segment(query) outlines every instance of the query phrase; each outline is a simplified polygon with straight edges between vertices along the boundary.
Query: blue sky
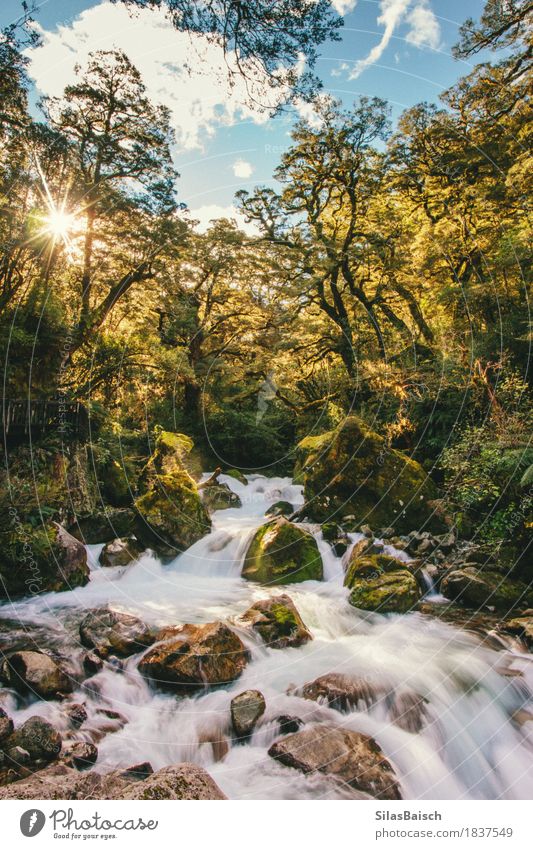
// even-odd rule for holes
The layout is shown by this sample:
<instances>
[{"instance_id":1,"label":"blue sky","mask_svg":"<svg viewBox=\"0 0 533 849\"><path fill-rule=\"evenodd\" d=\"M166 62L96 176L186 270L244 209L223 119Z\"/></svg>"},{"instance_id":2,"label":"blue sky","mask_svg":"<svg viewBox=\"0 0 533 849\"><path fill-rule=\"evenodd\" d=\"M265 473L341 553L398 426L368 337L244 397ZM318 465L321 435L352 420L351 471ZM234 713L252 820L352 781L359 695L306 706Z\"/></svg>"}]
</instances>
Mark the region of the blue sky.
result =
<instances>
[{"instance_id":1,"label":"blue sky","mask_svg":"<svg viewBox=\"0 0 533 849\"><path fill-rule=\"evenodd\" d=\"M36 18L44 45L31 53L29 69L37 94L60 94L64 86L72 80L75 61L83 63L90 49L122 48L141 72L152 98L170 106L178 139L174 158L180 174L179 197L204 224L211 217L231 213L234 194L238 190L269 182L282 150L290 144L290 129L296 114L283 114L273 119L250 111L238 86L230 93L218 51L173 30L160 12L147 11L132 20L123 4L113 5L107 0L48 0L40 3ZM438 102L439 93L471 69L469 64L452 59L451 48L456 41L458 25L468 16L478 18L483 6L482 0L333 0L338 9L346 13L341 43L323 44L316 70L326 90L350 105L359 95L378 96L390 101L395 118L405 108L423 100ZM3 0L0 18L2 28L18 16L21 4L15 0ZM186 63L193 68L192 74L183 69Z\"/></svg>"}]
</instances>

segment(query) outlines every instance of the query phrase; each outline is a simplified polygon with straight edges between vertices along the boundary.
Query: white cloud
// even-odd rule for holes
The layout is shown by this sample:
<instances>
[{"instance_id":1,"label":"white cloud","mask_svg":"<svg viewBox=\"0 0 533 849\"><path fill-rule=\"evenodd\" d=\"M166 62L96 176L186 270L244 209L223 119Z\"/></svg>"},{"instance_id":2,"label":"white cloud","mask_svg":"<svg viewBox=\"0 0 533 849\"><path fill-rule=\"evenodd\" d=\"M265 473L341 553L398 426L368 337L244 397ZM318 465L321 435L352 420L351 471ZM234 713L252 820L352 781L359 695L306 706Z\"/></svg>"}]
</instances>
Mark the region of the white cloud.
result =
<instances>
[{"instance_id":1,"label":"white cloud","mask_svg":"<svg viewBox=\"0 0 533 849\"><path fill-rule=\"evenodd\" d=\"M340 15L344 15L354 10L357 4L358 0L332 0L332 4L335 9Z\"/></svg>"},{"instance_id":2,"label":"white cloud","mask_svg":"<svg viewBox=\"0 0 533 849\"><path fill-rule=\"evenodd\" d=\"M234 61L231 54L224 58L222 49L202 36L177 31L159 9L141 9L132 17L124 4L115 5L104 0L100 4L84 11L71 22L59 26L57 31L47 31L37 26L44 46L26 51L30 60L29 72L39 90L46 95L60 96L65 86L74 80L74 66L78 63L83 67L90 52L97 50L122 49L141 73L151 99L170 108L179 150L202 148L202 141L213 134L219 126L233 124L239 120L247 119L263 124L270 118L269 110L251 109L249 93L245 81L238 77L229 85L228 68ZM283 97L283 89L271 90L263 78L257 76L253 87L256 101L271 106Z\"/></svg>"},{"instance_id":3,"label":"white cloud","mask_svg":"<svg viewBox=\"0 0 533 849\"><path fill-rule=\"evenodd\" d=\"M244 216L234 205L224 206L216 204L204 205L195 209L189 209L189 217L199 222L195 229L202 234L208 229L212 221L218 219L223 218L234 219L238 227L250 236L256 236L259 232L255 224L246 221Z\"/></svg>"},{"instance_id":4,"label":"white cloud","mask_svg":"<svg viewBox=\"0 0 533 849\"><path fill-rule=\"evenodd\" d=\"M242 159L239 159L234 162L232 166L233 172L235 176L240 179L249 179L252 175L254 169L251 163Z\"/></svg>"},{"instance_id":5,"label":"white cloud","mask_svg":"<svg viewBox=\"0 0 533 849\"><path fill-rule=\"evenodd\" d=\"M395 32L402 23L407 22L410 27L405 40L419 47L428 47L437 48L440 42L440 28L436 17L430 7L427 0L379 0L380 14L377 19L377 24L384 27L383 34L379 43L373 47L366 57L356 62L349 75L349 79L356 79L367 68L379 60L388 46Z\"/></svg>"},{"instance_id":6,"label":"white cloud","mask_svg":"<svg viewBox=\"0 0 533 849\"><path fill-rule=\"evenodd\" d=\"M412 9L407 19L411 27L406 37L406 41L413 44L418 47L429 47L435 49L439 48L440 40L440 26L434 13L427 3L423 2Z\"/></svg>"}]
</instances>

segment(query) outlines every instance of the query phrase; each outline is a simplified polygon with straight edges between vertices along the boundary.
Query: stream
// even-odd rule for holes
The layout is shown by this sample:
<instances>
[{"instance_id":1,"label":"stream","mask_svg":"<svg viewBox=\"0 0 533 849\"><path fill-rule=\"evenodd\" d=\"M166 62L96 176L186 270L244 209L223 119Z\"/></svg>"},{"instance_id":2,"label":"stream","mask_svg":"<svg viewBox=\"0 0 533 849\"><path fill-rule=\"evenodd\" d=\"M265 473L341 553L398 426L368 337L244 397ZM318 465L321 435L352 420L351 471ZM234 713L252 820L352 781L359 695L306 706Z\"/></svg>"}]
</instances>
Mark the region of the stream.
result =
<instances>
[{"instance_id":1,"label":"stream","mask_svg":"<svg viewBox=\"0 0 533 849\"><path fill-rule=\"evenodd\" d=\"M97 561L102 546L88 546L92 576L88 586L64 593L51 593L0 606L0 617L42 634L43 644L78 662L81 655L77 627L85 611L109 602L155 626L235 618L257 600L281 593L289 593L314 638L302 648L270 649L244 629L238 632L252 656L241 677L227 687L181 698L151 689L137 671L138 654L115 666L109 664L72 695L71 700L85 703L89 717L74 737L97 742L99 754L95 769L103 772L149 760L155 770L185 760L204 766L230 799L284 799L339 798L339 792L325 776L308 776L275 762L266 752L279 733L278 716L300 717L305 723L325 721L374 736L399 777L403 796L408 799L533 799L533 721L517 722L517 711L533 711L533 658L511 641L493 640L490 646L477 635L421 612L386 616L357 610L349 605L342 562L322 538L318 527L306 526L314 532L324 563L324 581L269 588L242 580L239 572L250 535L263 522L268 506L281 499L301 506L303 492L288 479L251 475L247 486L222 474L220 478L240 496L243 506L214 512L212 532L170 563L165 565L148 552L129 567L101 568ZM423 730L411 732L394 725L383 698L345 714L286 692L333 671L365 679L371 686L399 694L416 692L427 701ZM247 689L260 689L268 706L249 743L231 741L229 706L232 697ZM3 704L17 724L36 713L47 718L65 735L69 727L61 702L24 701L9 692ZM220 760L211 740L226 738L230 749ZM441 599L428 583L428 600L438 604ZM118 712L127 722L102 714L103 708ZM362 536L351 534L352 543Z\"/></svg>"}]
</instances>

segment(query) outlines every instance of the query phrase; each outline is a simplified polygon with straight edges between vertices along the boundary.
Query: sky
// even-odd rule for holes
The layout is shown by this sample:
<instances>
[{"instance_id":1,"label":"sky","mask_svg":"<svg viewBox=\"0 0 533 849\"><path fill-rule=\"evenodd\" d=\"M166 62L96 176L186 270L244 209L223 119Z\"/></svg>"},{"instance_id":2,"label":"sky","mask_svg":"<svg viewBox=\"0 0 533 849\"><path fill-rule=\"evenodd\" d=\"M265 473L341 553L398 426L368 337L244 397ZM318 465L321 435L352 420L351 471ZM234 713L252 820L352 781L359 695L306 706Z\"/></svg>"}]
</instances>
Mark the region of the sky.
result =
<instances>
[{"instance_id":1,"label":"sky","mask_svg":"<svg viewBox=\"0 0 533 849\"><path fill-rule=\"evenodd\" d=\"M143 10L133 17L124 5L102 0L40 0L35 20L43 45L29 51L29 72L34 88L32 99L36 113L39 96L61 94L65 86L74 80L76 63L83 66L90 51L121 48L140 71L151 99L170 108L177 141L173 153L180 176L177 194L204 229L212 218L231 215L243 226L233 204L236 191L270 183L281 154L290 144L290 128L298 117L298 110L287 111L273 118L265 111L253 111L245 103L244 89L238 84L230 89L219 48L205 44L202 38L175 31L160 10ZM406 108L422 101L438 102L439 94L471 69L470 63L453 59L451 52L459 26L466 17L478 18L484 4L482 0L331 0L344 19L340 42L323 44L315 70L326 90L349 106L361 95L382 97L391 104L393 120ZM3 0L0 11L1 29L20 15L20 0ZM305 114L309 107L301 104L300 114Z\"/></svg>"}]
</instances>

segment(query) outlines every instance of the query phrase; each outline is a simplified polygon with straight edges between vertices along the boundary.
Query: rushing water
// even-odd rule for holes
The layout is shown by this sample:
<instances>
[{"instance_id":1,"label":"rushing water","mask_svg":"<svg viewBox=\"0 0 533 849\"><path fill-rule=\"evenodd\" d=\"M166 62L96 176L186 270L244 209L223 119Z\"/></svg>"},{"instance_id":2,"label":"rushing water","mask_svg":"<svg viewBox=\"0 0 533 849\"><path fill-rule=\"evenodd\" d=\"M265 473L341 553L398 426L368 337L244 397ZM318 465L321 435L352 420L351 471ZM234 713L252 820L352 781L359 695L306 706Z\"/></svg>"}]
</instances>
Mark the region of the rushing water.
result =
<instances>
[{"instance_id":1,"label":"rushing water","mask_svg":"<svg viewBox=\"0 0 533 849\"><path fill-rule=\"evenodd\" d=\"M302 491L288 479L251 476L248 486L221 475L240 497L244 506L215 512L212 532L167 566L148 553L128 567L100 568L97 561L101 546L88 547L92 568L90 584L69 593L52 593L2 607L0 614L44 635L48 646L59 647L78 664L81 652L76 629L85 610L108 602L156 626L234 618L258 599L286 591L293 599L314 639L302 647L282 650L269 649L248 634L240 633L251 653L251 661L240 678L230 686L185 699L151 690L137 672L138 655L114 667L108 666L71 697L86 704L90 718L74 736L98 741L99 754L96 769L104 771L148 760L155 769L184 760L204 765L230 798L326 798L336 792L324 777L309 777L275 762L266 753L279 731L276 716L295 715L307 722L327 720L374 736L394 766L406 799L533 798L533 722L517 723L517 711L532 709L533 657L504 644L499 651L482 644L480 637L420 613L386 616L362 613L348 605L341 562L322 539L318 528L313 528L324 562L324 580L269 589L243 581L239 573L249 537L263 521L267 506L280 499L301 505ZM366 679L377 691L383 687L397 695L417 693L427 701L424 729L413 734L393 724L384 699L344 714L286 692L333 670ZM261 689L268 706L249 743L231 743L229 705L232 697L246 689ZM68 725L61 702L24 703L10 694L5 705L17 723L38 712L66 733ZM211 741L226 738L230 749L220 761L220 748ZM102 709L118 711L127 722L106 717Z\"/></svg>"}]
</instances>

